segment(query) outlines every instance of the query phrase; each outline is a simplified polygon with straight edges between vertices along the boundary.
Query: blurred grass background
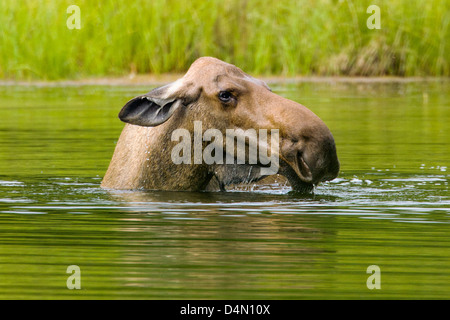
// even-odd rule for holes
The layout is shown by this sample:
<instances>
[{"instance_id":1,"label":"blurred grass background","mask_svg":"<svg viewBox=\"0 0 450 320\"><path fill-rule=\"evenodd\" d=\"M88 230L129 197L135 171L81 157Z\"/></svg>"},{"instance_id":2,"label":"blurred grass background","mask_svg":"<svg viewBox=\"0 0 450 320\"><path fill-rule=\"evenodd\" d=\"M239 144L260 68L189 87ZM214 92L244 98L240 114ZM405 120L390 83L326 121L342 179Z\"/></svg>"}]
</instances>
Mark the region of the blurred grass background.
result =
<instances>
[{"instance_id":1,"label":"blurred grass background","mask_svg":"<svg viewBox=\"0 0 450 320\"><path fill-rule=\"evenodd\" d=\"M0 4L0 79L73 79L102 76L121 76L133 73L148 73L155 74L184 72L195 59L201 56L213 56L237 65L249 73L261 75L337 75L380 76L386 75L407 76L450 76L449 48L450 0L376 0L362 1L340 0L282 0L274 1L252 0L195 0L185 1L163 0L98 1L78 0L63 1L29 0L2 0ZM70 15L66 12L68 5L77 4L81 10L81 29L67 29L66 22ZM366 10L373 3L381 8L381 29L367 29L366 22L370 15Z\"/></svg>"}]
</instances>

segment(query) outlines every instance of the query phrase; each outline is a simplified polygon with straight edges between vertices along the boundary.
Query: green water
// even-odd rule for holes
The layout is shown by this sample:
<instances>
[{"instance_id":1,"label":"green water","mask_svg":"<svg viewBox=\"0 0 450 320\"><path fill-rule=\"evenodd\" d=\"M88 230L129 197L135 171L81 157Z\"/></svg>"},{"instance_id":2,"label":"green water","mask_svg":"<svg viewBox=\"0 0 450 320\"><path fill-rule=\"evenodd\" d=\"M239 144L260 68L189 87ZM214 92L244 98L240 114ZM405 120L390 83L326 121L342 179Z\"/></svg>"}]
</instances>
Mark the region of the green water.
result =
<instances>
[{"instance_id":1,"label":"green water","mask_svg":"<svg viewBox=\"0 0 450 320\"><path fill-rule=\"evenodd\" d=\"M0 86L0 299L360 299L450 299L450 81L401 83L270 83L275 92L308 106L326 122L335 136L342 170L338 179L317 187L315 195L303 197L290 193L287 186L270 185L265 188L240 190L222 193L151 192L109 192L98 188L123 125L117 118L118 111L130 97L149 91L150 87L91 86L55 87ZM70 264L80 267L80 290L67 288L67 268ZM370 275L366 271L371 264L380 267L380 289L368 289L366 282Z\"/></svg>"}]
</instances>

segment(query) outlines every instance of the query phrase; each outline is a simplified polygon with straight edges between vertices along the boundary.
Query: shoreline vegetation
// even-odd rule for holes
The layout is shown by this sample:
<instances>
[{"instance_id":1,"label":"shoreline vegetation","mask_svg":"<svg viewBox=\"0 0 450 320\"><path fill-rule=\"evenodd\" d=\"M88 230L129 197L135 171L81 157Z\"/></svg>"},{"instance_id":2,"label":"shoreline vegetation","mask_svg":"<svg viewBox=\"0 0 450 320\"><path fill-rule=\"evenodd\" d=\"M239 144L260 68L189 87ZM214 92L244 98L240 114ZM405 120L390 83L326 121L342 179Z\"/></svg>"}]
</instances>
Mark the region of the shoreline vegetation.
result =
<instances>
[{"instance_id":1,"label":"shoreline vegetation","mask_svg":"<svg viewBox=\"0 0 450 320\"><path fill-rule=\"evenodd\" d=\"M185 74L178 74L164 73L166 74L153 75L149 74L143 75L131 75L120 77L94 77L79 79L40 80L4 80L0 79L0 87L15 86L55 87L74 86L153 86L158 86L167 84L180 78ZM379 83L409 83L432 82L450 82L450 77L410 77L388 76L369 77L355 76L354 77L346 76L257 76L257 78L264 81L268 84L293 83Z\"/></svg>"},{"instance_id":2,"label":"shoreline vegetation","mask_svg":"<svg viewBox=\"0 0 450 320\"><path fill-rule=\"evenodd\" d=\"M209 0L192 0L188 2L171 0L139 0L127 2L78 0L80 29L68 29L68 20L72 17L67 8L75 3L68 0L55 1L35 0L3 0L0 9L0 77L2 85L10 82L69 80L85 82L107 79L127 79L131 73L135 79L170 77L164 74L183 74L194 60L201 56L213 56L238 66L248 73L258 77L315 78L348 77L352 78L373 77L381 79L394 77L419 78L450 76L449 46L450 0L421 1L417 0L360 0L281 0L276 2L259 0ZM366 22L371 15L366 9L375 3L380 9L380 29L369 29Z\"/></svg>"}]
</instances>

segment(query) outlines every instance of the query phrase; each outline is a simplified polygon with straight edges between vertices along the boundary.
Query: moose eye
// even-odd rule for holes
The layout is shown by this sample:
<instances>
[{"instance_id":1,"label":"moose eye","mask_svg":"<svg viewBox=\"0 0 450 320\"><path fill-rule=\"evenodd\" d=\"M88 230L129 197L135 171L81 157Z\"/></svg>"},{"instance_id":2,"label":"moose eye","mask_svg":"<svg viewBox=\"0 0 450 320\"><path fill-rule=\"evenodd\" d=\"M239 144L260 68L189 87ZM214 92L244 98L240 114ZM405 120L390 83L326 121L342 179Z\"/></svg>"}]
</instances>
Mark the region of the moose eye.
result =
<instances>
[{"instance_id":1,"label":"moose eye","mask_svg":"<svg viewBox=\"0 0 450 320\"><path fill-rule=\"evenodd\" d=\"M218 96L221 101L224 102L229 102L232 98L233 97L231 93L228 91L221 91Z\"/></svg>"}]
</instances>

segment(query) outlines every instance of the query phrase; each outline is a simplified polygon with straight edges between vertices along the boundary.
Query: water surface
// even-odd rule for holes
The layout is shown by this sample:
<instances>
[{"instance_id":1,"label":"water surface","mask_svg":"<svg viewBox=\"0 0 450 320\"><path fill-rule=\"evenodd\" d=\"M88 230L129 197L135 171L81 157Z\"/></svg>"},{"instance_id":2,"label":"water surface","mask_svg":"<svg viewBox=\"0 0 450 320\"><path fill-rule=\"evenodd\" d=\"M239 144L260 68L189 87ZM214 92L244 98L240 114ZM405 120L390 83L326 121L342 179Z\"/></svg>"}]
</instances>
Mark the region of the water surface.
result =
<instances>
[{"instance_id":1,"label":"water surface","mask_svg":"<svg viewBox=\"0 0 450 320\"><path fill-rule=\"evenodd\" d=\"M335 136L341 165L340 178L319 186L311 196L294 195L286 185L251 186L225 193L117 191L109 192L98 188L123 125L117 118L118 111L130 98L150 90L148 86L4 86L0 89L0 299L374 299L448 299L450 295L450 196L449 192L450 164L450 82L429 81L396 83L300 83L278 82L270 84L274 92L306 105L324 120ZM69 265L78 265L81 271L81 290L69 290L66 284ZM381 289L368 290L366 269L375 264L381 269Z\"/></svg>"}]
</instances>

